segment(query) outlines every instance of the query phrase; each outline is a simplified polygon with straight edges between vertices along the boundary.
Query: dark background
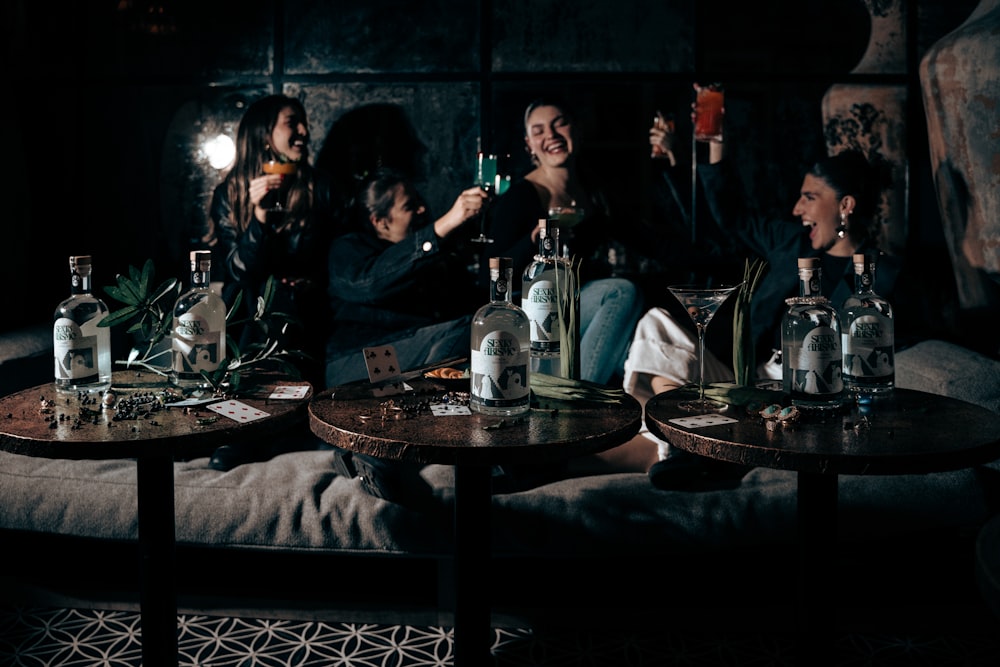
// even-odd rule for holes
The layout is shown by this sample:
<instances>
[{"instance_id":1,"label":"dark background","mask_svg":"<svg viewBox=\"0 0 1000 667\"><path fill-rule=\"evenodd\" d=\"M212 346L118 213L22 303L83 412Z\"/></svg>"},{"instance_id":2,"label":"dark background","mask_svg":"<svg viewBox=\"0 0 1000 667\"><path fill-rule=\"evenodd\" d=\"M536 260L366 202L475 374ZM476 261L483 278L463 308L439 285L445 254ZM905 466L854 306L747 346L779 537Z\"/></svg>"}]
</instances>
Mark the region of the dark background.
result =
<instances>
[{"instance_id":1,"label":"dark background","mask_svg":"<svg viewBox=\"0 0 1000 667\"><path fill-rule=\"evenodd\" d=\"M855 81L906 85L913 100L920 100L917 66L921 54L970 15L976 0L911 2L905 71L868 75L851 74L870 41L869 11L861 0L764 0L742 4L711 0L580 0L429 0L360 0L186 1L100 0L58 5L30 0L5 2L2 21L8 76L2 116L7 151L4 282L8 299L0 324L5 329L48 320L56 304L68 295L67 256L92 253L97 287L114 283L114 275L152 257L161 276L187 277L187 238L203 219L211 190L221 178L198 151L199 141L221 131L232 134L247 103L275 90L302 97L310 117L313 156L345 169L349 164L342 141L380 141L416 150L422 188L434 212L443 213L459 190L470 185L477 138L488 152L511 156L512 171L526 166L520 123L525 104L542 92L568 98L580 113L587 155L639 217L648 214L649 154L646 132L657 109L676 114L682 157L691 135L687 116L693 81L725 81L727 93L727 146L745 176L752 199L764 212L789 217L805 168L825 150L819 101L831 84ZM980 313L955 314L953 280L930 175L922 107L912 104L908 120L911 197L907 261L920 268L911 279L927 281L927 313L950 312L949 318L924 317L927 334L983 347L968 334ZM354 123L359 108L369 111L367 125Z\"/></svg>"}]
</instances>

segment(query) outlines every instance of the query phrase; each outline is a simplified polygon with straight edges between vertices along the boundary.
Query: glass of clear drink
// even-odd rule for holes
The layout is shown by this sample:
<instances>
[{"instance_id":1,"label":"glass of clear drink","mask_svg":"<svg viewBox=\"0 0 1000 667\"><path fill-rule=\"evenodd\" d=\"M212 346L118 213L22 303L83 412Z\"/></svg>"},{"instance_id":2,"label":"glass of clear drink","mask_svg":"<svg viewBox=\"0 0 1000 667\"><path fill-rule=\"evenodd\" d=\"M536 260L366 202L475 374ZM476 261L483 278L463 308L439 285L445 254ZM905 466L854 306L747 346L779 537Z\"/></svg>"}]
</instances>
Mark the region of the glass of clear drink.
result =
<instances>
[{"instance_id":1,"label":"glass of clear drink","mask_svg":"<svg viewBox=\"0 0 1000 667\"><path fill-rule=\"evenodd\" d=\"M743 283L713 287L695 284L670 285L668 289L683 306L696 326L698 341L699 371L699 396L697 400L683 401L678 404L679 409L691 412L704 413L716 412L727 407L724 403L705 398L704 369L705 352L704 347L705 333L708 325L722 304Z\"/></svg>"}]
</instances>

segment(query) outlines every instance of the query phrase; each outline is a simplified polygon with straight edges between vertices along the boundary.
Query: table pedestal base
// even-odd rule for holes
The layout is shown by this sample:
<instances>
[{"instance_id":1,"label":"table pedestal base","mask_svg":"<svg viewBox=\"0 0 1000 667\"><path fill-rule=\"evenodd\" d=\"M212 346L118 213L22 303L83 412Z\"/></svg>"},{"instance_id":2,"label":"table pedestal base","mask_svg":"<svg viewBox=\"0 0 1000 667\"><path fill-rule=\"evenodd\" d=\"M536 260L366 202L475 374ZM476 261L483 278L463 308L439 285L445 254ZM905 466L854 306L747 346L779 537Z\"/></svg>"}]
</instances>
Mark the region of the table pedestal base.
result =
<instances>
[{"instance_id":1,"label":"table pedestal base","mask_svg":"<svg viewBox=\"0 0 1000 667\"><path fill-rule=\"evenodd\" d=\"M456 667L480 667L492 664L491 648L493 639L489 593L491 546L492 477L490 466L460 465L455 468L454 524L456 545L455 564L454 663Z\"/></svg>"},{"instance_id":2,"label":"table pedestal base","mask_svg":"<svg viewBox=\"0 0 1000 667\"><path fill-rule=\"evenodd\" d=\"M176 588L174 575L175 543L174 471L172 457L168 455L144 455L137 459L137 485L138 495L137 510L140 581L140 613L143 665L149 667L169 665L175 667L178 663L177 616Z\"/></svg>"}]
</instances>

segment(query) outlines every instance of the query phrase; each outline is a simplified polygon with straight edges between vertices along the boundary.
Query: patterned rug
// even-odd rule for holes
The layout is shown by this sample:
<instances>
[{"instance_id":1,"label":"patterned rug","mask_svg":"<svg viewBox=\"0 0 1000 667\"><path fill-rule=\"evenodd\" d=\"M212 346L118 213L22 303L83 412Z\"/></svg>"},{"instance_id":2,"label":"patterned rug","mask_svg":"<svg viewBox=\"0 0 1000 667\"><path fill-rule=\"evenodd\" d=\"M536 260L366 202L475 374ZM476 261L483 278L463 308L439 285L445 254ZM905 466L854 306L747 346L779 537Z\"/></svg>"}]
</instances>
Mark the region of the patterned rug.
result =
<instances>
[{"instance_id":1,"label":"patterned rug","mask_svg":"<svg viewBox=\"0 0 1000 667\"><path fill-rule=\"evenodd\" d=\"M217 617L183 614L179 616L179 665L186 667L308 667L444 667L452 664L451 628ZM796 664L794 635L727 634L611 631L602 633L496 628L492 650L496 667L629 667L674 665L699 666L739 665L779 666ZM139 667L141 660L139 613L131 611L21 607L0 607L0 665L14 667ZM991 667L1000 664L1000 632L993 635L898 637L847 634L836 641L836 666L919 666Z\"/></svg>"}]
</instances>

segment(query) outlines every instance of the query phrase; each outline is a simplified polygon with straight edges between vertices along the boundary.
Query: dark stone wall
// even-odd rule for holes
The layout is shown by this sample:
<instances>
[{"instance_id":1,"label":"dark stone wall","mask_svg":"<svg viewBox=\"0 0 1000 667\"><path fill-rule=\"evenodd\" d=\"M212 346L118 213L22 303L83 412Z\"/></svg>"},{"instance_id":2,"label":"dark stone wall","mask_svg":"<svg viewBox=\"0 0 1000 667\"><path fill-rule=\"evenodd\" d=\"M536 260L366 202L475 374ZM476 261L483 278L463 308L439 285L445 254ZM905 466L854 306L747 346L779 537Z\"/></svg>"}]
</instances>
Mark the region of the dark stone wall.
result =
<instances>
[{"instance_id":1,"label":"dark stone wall","mask_svg":"<svg viewBox=\"0 0 1000 667\"><path fill-rule=\"evenodd\" d=\"M580 114L588 157L637 216L648 215L648 127L657 109L677 115L680 147L690 146L691 82L720 79L727 85L727 139L754 201L764 212L787 217L796 197L804 168L824 150L819 101L830 84L851 79L850 71L866 48L870 27L863 0L765 0L734 4L720 0L582 0L572 3L554 0L274 0L268 1L100 0L56 8L29 0L5 2L2 25L9 75L3 110L12 172L5 227L13 244L2 273L6 285L23 285L0 322L4 329L26 321L44 321L67 292L66 256L93 253L96 285L112 284L115 274L153 257L161 274L186 275L187 230L197 226L221 173L207 166L198 141L218 131L234 132L243 108L256 97L277 90L303 98L310 117L314 157L333 170L351 171L350 146L378 141L390 159L411 160L433 211L444 212L460 189L470 184L477 140L490 152L508 156L512 173L526 167L520 123L526 102L543 93L568 99ZM909 73L886 73L886 81L913 85L918 57L939 37L962 22L977 2L938 3L922 0L917 28Z\"/></svg>"}]
</instances>

